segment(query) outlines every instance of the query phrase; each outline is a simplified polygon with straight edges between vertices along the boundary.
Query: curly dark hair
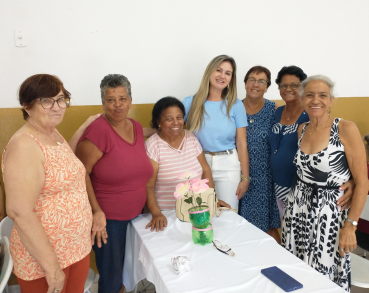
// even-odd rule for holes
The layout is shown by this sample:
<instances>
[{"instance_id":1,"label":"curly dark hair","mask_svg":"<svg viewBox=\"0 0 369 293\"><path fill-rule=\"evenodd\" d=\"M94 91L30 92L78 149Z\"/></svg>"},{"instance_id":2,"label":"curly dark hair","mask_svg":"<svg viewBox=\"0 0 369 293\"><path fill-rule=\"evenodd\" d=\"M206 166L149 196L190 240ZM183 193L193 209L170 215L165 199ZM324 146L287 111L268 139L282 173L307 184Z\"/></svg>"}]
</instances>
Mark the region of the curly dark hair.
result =
<instances>
[{"instance_id":1,"label":"curly dark hair","mask_svg":"<svg viewBox=\"0 0 369 293\"><path fill-rule=\"evenodd\" d=\"M290 75L294 75L300 79L300 83L301 82L307 78L307 76L301 68L293 65L289 66L284 66L278 73L277 77L275 81L277 84L278 86L281 82L282 77L287 74Z\"/></svg>"},{"instance_id":2,"label":"curly dark hair","mask_svg":"<svg viewBox=\"0 0 369 293\"><path fill-rule=\"evenodd\" d=\"M168 96L163 98L162 98L156 102L153 108L152 113L152 119L150 123L151 127L157 129L159 129L158 121L159 121L164 110L170 107L178 107L181 111L184 117L185 115L185 110L184 106L181 101L174 97Z\"/></svg>"}]
</instances>

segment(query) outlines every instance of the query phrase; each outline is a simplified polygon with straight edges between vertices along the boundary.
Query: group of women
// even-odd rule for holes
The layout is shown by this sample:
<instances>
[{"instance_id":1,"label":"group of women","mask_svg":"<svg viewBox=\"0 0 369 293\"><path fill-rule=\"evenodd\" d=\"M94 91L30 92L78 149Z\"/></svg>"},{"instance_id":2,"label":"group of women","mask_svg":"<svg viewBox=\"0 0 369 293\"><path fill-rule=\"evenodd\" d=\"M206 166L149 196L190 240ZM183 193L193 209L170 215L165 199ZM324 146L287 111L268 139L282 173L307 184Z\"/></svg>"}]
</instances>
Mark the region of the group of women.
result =
<instances>
[{"instance_id":1,"label":"group of women","mask_svg":"<svg viewBox=\"0 0 369 293\"><path fill-rule=\"evenodd\" d=\"M236 63L232 57L221 55L214 58L206 68L198 91L181 102L174 97L166 97L159 100L153 107L151 129L143 129L140 123L127 117L132 104L131 84L125 76L117 74L106 75L100 85L104 114L91 117L80 127L68 145L55 127L62 121L71 96L57 77L45 74L31 76L20 87L19 98L26 124L14 134L4 152L2 165L7 201L7 214L15 221L10 240L15 272L23 292L83 292L83 285L88 272L91 243L96 256L96 264L99 271L99 292L123 292L122 276L127 226L129 221L140 214L145 205L153 217L146 227L157 231L165 229L167 222L161 211L175 208L174 190L179 181L178 172L193 170L202 178L208 178L210 187L214 187L221 205L237 209L240 215L272 236L286 248L348 291L350 287L350 252L356 245L355 228L365 201L367 186L365 152L358 128L351 122L329 116L334 98L332 81L324 76L307 77L300 68L293 66L281 68L276 81L286 106L280 107L263 97L271 83L271 72L261 65L250 68L245 77L246 98L242 101L237 99L236 78ZM282 242L277 230L281 225L282 218Z\"/></svg>"}]
</instances>

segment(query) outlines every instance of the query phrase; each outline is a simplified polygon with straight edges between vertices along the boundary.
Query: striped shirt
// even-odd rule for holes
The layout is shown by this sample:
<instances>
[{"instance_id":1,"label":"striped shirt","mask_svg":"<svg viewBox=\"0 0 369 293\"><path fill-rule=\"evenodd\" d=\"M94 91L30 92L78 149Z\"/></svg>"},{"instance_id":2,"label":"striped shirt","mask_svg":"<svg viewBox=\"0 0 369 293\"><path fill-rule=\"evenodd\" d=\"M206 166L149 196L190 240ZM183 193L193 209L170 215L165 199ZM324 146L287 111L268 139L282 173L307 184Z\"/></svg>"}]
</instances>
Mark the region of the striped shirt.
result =
<instances>
[{"instance_id":1,"label":"striped shirt","mask_svg":"<svg viewBox=\"0 0 369 293\"><path fill-rule=\"evenodd\" d=\"M175 209L175 204L176 200L174 196L176 185L186 180L178 179L179 174L185 171L194 171L198 173L197 178L201 179L202 173L202 168L197 158L202 152L202 148L197 138L191 133L185 130L185 136L178 149L173 148L166 142L160 138L158 134L155 134L145 141L146 150L148 157L158 163L159 167L155 188L155 193L160 210L164 210Z\"/></svg>"}]
</instances>

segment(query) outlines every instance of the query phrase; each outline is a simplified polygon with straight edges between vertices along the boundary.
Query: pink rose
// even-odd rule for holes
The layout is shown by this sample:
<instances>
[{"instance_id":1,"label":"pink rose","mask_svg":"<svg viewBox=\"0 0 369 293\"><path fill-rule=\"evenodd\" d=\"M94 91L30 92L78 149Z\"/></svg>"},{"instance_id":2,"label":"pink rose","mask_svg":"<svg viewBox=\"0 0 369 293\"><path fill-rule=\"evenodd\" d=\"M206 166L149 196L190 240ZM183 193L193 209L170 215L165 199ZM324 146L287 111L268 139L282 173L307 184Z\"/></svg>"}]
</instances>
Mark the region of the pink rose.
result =
<instances>
[{"instance_id":1,"label":"pink rose","mask_svg":"<svg viewBox=\"0 0 369 293\"><path fill-rule=\"evenodd\" d=\"M190 188L190 184L189 181L184 182L186 183L179 183L176 187L176 192L174 192L174 197L177 199L179 199L183 197L188 192Z\"/></svg>"},{"instance_id":2,"label":"pink rose","mask_svg":"<svg viewBox=\"0 0 369 293\"><path fill-rule=\"evenodd\" d=\"M198 178L194 178L196 179L191 179L190 181L191 185L198 184L199 184L200 179Z\"/></svg>"},{"instance_id":3,"label":"pink rose","mask_svg":"<svg viewBox=\"0 0 369 293\"><path fill-rule=\"evenodd\" d=\"M200 193L205 191L209 189L209 187L206 183L210 181L208 179L204 179L202 180L192 180L191 183L192 186L191 189L194 193Z\"/></svg>"}]
</instances>

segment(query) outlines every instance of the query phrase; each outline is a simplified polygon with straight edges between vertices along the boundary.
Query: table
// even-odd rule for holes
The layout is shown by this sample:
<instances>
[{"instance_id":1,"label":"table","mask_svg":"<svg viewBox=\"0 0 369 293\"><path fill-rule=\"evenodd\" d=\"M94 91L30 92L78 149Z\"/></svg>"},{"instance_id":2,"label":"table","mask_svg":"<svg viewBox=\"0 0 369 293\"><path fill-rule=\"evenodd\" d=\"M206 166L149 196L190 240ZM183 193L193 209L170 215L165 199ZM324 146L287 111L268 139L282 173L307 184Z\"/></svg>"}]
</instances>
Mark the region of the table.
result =
<instances>
[{"instance_id":1,"label":"table","mask_svg":"<svg viewBox=\"0 0 369 293\"><path fill-rule=\"evenodd\" d=\"M139 281L145 278L154 284L158 293L175 293L179 292L198 293L203 292L220 293L246 292L251 293L269 292L274 293L285 292L260 273L261 269L273 266L277 266L291 276L303 284L304 288L295 292L345 292L343 289L315 270L276 243L274 239L248 222L243 218L231 211L225 211L219 218L215 217L211 220L214 230L214 239L232 248L236 255L232 257L219 252L210 244L203 246L192 243L191 224L179 221L176 217L174 211L162 211L169 221L165 231L153 232L144 228L151 219L151 214L144 214L134 219L127 229L127 237L123 281L128 291L132 290ZM171 258L176 256L188 256L191 262L192 270L181 276L175 275L171 262Z\"/></svg>"}]
</instances>

